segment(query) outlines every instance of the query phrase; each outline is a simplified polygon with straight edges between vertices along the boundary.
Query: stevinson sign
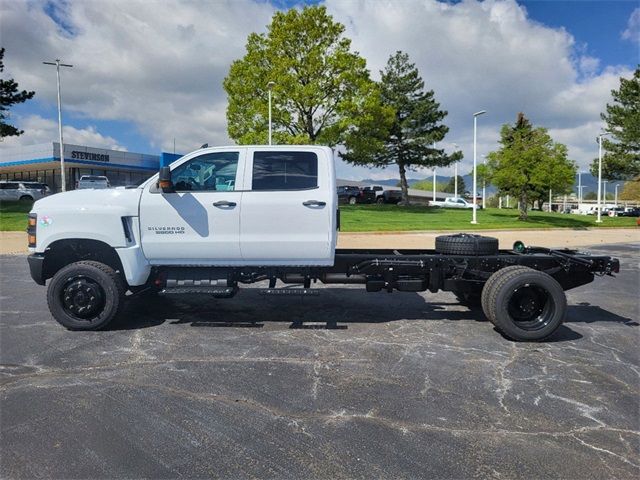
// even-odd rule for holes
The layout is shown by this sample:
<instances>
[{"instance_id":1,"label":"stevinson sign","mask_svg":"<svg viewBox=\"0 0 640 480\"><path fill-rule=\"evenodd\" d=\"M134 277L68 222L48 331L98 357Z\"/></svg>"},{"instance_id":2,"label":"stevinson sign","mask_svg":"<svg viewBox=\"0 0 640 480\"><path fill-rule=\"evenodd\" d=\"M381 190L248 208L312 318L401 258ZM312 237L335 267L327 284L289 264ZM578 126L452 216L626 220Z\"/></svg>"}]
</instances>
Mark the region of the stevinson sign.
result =
<instances>
[{"instance_id":1,"label":"stevinson sign","mask_svg":"<svg viewBox=\"0 0 640 480\"><path fill-rule=\"evenodd\" d=\"M109 162L109 155L107 154L94 153L90 152L72 150L71 155L71 159L86 160L105 162Z\"/></svg>"}]
</instances>

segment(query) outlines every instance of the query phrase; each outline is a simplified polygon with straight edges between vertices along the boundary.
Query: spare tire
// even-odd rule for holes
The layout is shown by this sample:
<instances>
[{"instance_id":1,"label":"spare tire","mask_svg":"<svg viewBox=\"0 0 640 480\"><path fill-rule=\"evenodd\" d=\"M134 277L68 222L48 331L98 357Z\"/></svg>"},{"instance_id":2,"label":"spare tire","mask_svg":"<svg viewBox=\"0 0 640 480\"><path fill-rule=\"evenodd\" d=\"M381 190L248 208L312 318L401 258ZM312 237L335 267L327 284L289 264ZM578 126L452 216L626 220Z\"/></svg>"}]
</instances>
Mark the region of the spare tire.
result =
<instances>
[{"instance_id":1,"label":"spare tire","mask_svg":"<svg viewBox=\"0 0 640 480\"><path fill-rule=\"evenodd\" d=\"M493 237L489 237L478 235L460 233L462 234L446 235L436 237L435 245L435 249L437 253L453 255L494 255L498 253L498 239Z\"/></svg>"}]
</instances>

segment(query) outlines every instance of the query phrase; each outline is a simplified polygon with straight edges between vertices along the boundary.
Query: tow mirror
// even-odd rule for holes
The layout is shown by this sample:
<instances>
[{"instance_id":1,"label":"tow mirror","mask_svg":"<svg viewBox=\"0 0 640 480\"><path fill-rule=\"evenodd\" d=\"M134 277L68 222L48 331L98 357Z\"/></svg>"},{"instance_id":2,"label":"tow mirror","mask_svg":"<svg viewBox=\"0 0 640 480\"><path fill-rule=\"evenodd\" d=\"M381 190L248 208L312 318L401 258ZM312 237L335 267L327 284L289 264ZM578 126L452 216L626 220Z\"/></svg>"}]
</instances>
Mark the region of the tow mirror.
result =
<instances>
[{"instance_id":1,"label":"tow mirror","mask_svg":"<svg viewBox=\"0 0 640 480\"><path fill-rule=\"evenodd\" d=\"M158 186L162 191L164 193L174 193L174 188L171 176L171 172L170 167L166 166L160 168L159 175Z\"/></svg>"}]
</instances>

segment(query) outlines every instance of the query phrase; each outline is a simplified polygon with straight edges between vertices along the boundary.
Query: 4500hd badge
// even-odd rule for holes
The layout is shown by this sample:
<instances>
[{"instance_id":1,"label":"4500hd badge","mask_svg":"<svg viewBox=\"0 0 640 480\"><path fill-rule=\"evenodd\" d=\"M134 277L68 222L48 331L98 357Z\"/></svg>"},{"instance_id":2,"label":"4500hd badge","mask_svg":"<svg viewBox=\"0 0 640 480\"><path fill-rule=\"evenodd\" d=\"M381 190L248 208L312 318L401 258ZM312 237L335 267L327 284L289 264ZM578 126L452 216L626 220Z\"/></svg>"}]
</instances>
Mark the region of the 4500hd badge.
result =
<instances>
[{"instance_id":1,"label":"4500hd badge","mask_svg":"<svg viewBox=\"0 0 640 480\"><path fill-rule=\"evenodd\" d=\"M184 234L185 232L185 227L178 227L156 226L149 226L148 229L150 231L155 231L156 234Z\"/></svg>"}]
</instances>

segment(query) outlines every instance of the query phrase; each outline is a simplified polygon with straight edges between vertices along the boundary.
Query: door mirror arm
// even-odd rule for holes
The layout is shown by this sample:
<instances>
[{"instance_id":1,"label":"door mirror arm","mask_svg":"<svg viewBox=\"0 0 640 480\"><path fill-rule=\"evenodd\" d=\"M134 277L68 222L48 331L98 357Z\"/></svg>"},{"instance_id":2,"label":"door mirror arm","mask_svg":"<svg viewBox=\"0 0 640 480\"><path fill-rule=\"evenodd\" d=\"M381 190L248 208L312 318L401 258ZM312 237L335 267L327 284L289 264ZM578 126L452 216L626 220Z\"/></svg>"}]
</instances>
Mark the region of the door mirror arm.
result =
<instances>
[{"instance_id":1,"label":"door mirror arm","mask_svg":"<svg viewBox=\"0 0 640 480\"><path fill-rule=\"evenodd\" d=\"M175 189L172 180L171 175L171 171L169 166L162 166L159 171L158 188L164 193L175 193Z\"/></svg>"}]
</instances>

